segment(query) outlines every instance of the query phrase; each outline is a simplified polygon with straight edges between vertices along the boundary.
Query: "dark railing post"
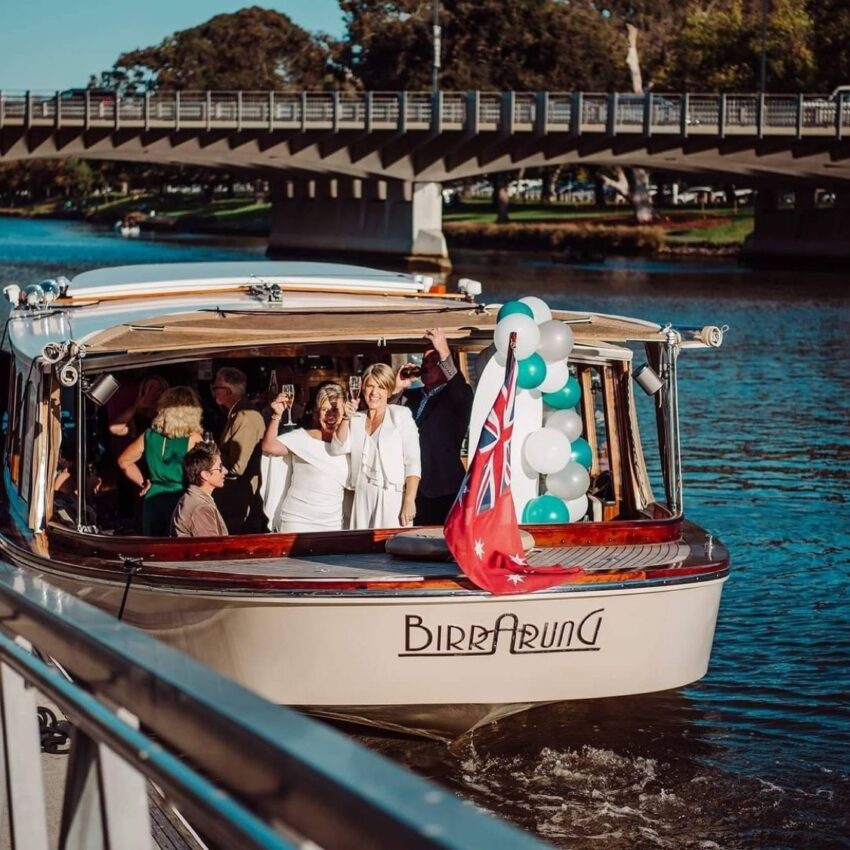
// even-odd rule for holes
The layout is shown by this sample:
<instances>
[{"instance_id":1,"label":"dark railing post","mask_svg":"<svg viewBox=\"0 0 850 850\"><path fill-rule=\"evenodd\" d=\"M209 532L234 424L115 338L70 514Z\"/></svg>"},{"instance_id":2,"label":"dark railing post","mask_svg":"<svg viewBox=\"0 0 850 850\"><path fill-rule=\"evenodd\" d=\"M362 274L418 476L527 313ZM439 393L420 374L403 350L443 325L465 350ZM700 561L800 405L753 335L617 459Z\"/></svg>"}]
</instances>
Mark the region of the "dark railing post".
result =
<instances>
[{"instance_id":1,"label":"dark railing post","mask_svg":"<svg viewBox=\"0 0 850 850\"><path fill-rule=\"evenodd\" d=\"M206 122L206 127L207 131L210 131L212 127L212 92L207 89L205 98Z\"/></svg>"},{"instance_id":2,"label":"dark railing post","mask_svg":"<svg viewBox=\"0 0 850 850\"><path fill-rule=\"evenodd\" d=\"M760 140L763 137L765 112L765 95L763 91L760 91L757 97L756 124L757 132L757 136Z\"/></svg>"},{"instance_id":3,"label":"dark railing post","mask_svg":"<svg viewBox=\"0 0 850 850\"><path fill-rule=\"evenodd\" d=\"M514 132L515 117L514 113L515 101L515 92L502 92L500 99L500 110L498 130L501 134L508 134Z\"/></svg>"},{"instance_id":4,"label":"dark railing post","mask_svg":"<svg viewBox=\"0 0 850 850\"><path fill-rule=\"evenodd\" d=\"M438 90L431 93L431 104L430 129L432 133L442 133L444 122L443 119L443 111L444 93Z\"/></svg>"},{"instance_id":5,"label":"dark railing post","mask_svg":"<svg viewBox=\"0 0 850 850\"><path fill-rule=\"evenodd\" d=\"M303 133L306 129L307 121L307 93L302 91L301 96L301 130Z\"/></svg>"},{"instance_id":6,"label":"dark railing post","mask_svg":"<svg viewBox=\"0 0 850 850\"><path fill-rule=\"evenodd\" d=\"M607 104L606 127L606 134L609 136L616 136L618 100L618 92L611 92L608 96Z\"/></svg>"},{"instance_id":7,"label":"dark railing post","mask_svg":"<svg viewBox=\"0 0 850 850\"><path fill-rule=\"evenodd\" d=\"M57 129L61 128L61 93L56 90L55 97L55 109L54 124ZM2 118L0 118L0 126L2 126ZM2 101L1 97L0 101Z\"/></svg>"},{"instance_id":8,"label":"dark railing post","mask_svg":"<svg viewBox=\"0 0 850 850\"><path fill-rule=\"evenodd\" d=\"M544 91L536 93L535 98L535 114L534 131L536 136L543 136L548 132L549 122L549 93Z\"/></svg>"},{"instance_id":9,"label":"dark railing post","mask_svg":"<svg viewBox=\"0 0 850 850\"><path fill-rule=\"evenodd\" d=\"M843 108L845 100L845 93L839 91L836 103L835 125L836 133L836 138L840 141L843 137Z\"/></svg>"},{"instance_id":10,"label":"dark railing post","mask_svg":"<svg viewBox=\"0 0 850 850\"><path fill-rule=\"evenodd\" d=\"M802 139L803 121L803 113L804 95L798 92L796 104L796 135L798 139Z\"/></svg>"},{"instance_id":11,"label":"dark railing post","mask_svg":"<svg viewBox=\"0 0 850 850\"><path fill-rule=\"evenodd\" d=\"M274 131L275 94L273 90L268 93L268 102L267 106L268 112L268 128L269 132Z\"/></svg>"},{"instance_id":12,"label":"dark railing post","mask_svg":"<svg viewBox=\"0 0 850 850\"><path fill-rule=\"evenodd\" d=\"M407 91L397 92L398 106L398 113L397 130L402 133L407 132L408 119L407 112Z\"/></svg>"},{"instance_id":13,"label":"dark railing post","mask_svg":"<svg viewBox=\"0 0 850 850\"><path fill-rule=\"evenodd\" d=\"M113 120L114 128L116 131L120 129L120 107L121 99L118 90L115 90L113 96L113 103L114 113Z\"/></svg>"},{"instance_id":14,"label":"dark railing post","mask_svg":"<svg viewBox=\"0 0 850 850\"><path fill-rule=\"evenodd\" d=\"M721 93L718 97L718 134L721 139L725 138L726 132L727 106L726 93Z\"/></svg>"},{"instance_id":15,"label":"dark railing post","mask_svg":"<svg viewBox=\"0 0 850 850\"><path fill-rule=\"evenodd\" d=\"M91 118L91 105L90 92L87 88L84 95L84 128L89 130Z\"/></svg>"},{"instance_id":16,"label":"dark railing post","mask_svg":"<svg viewBox=\"0 0 850 850\"><path fill-rule=\"evenodd\" d=\"M680 126L680 132L682 136L686 138L688 136L689 124L689 111L690 107L689 94L683 92L681 101Z\"/></svg>"},{"instance_id":17,"label":"dark railing post","mask_svg":"<svg viewBox=\"0 0 850 850\"><path fill-rule=\"evenodd\" d=\"M242 130L243 120L243 96L242 98L243 93L240 89L237 93L237 98L236 102L237 106L237 132L240 132Z\"/></svg>"},{"instance_id":18,"label":"dark railing post","mask_svg":"<svg viewBox=\"0 0 850 850\"><path fill-rule=\"evenodd\" d=\"M652 123L653 101L653 93L651 91L644 93L643 114L643 135L648 138L652 136Z\"/></svg>"},{"instance_id":19,"label":"dark railing post","mask_svg":"<svg viewBox=\"0 0 850 850\"><path fill-rule=\"evenodd\" d=\"M466 93L465 114L465 129L467 133L477 135L480 128L480 93L477 91L470 91Z\"/></svg>"},{"instance_id":20,"label":"dark railing post","mask_svg":"<svg viewBox=\"0 0 850 850\"><path fill-rule=\"evenodd\" d=\"M146 91L144 95L143 117L144 121L144 128L146 132L150 129L150 100L151 96L150 91Z\"/></svg>"},{"instance_id":21,"label":"dark railing post","mask_svg":"<svg viewBox=\"0 0 850 850\"><path fill-rule=\"evenodd\" d=\"M580 136L582 129L583 95L582 91L573 91L571 97L570 128L570 134L574 136Z\"/></svg>"},{"instance_id":22,"label":"dark railing post","mask_svg":"<svg viewBox=\"0 0 850 850\"><path fill-rule=\"evenodd\" d=\"M365 130L368 134L372 132L373 120L373 92L370 91L365 93Z\"/></svg>"}]
</instances>

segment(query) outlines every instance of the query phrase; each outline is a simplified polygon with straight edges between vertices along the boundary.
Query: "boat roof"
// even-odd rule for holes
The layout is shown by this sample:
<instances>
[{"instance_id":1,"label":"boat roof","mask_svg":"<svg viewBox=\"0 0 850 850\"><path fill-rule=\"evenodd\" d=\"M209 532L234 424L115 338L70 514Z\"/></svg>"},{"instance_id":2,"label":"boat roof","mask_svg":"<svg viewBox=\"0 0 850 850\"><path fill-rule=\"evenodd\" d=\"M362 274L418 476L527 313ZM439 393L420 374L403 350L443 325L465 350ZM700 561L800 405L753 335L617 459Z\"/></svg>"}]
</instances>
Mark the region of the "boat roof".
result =
<instances>
[{"instance_id":1,"label":"boat roof","mask_svg":"<svg viewBox=\"0 0 850 850\"><path fill-rule=\"evenodd\" d=\"M121 356L136 363L167 353L201 356L218 351L274 345L351 341L368 343L422 339L426 330L439 325L450 339L485 345L492 339L499 304L482 305L460 296L432 292L432 278L341 264L255 261L249 262L169 264L107 268L84 272L71 280L66 294L44 310L13 309L2 342L26 360L38 359L46 344L74 341L85 346L87 368L94 369L98 359L108 358L113 366ZM656 323L598 313L555 311L553 316L571 324L579 344L607 347L631 341L664 341L667 331Z\"/></svg>"}]
</instances>

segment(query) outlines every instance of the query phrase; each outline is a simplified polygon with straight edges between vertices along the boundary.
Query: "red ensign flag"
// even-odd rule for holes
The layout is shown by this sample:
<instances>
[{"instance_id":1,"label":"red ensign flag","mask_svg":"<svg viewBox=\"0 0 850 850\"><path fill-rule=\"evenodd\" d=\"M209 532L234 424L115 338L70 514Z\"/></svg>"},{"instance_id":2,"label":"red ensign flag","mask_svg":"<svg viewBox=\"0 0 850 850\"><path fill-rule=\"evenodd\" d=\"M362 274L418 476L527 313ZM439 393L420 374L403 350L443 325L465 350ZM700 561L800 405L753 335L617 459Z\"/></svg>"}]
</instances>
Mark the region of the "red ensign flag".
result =
<instances>
[{"instance_id":1,"label":"red ensign flag","mask_svg":"<svg viewBox=\"0 0 850 850\"><path fill-rule=\"evenodd\" d=\"M447 544L461 569L477 586L494 594L522 593L562 584L584 573L582 567L546 566L529 566L525 558L510 488L511 460L511 438L513 430L517 375L517 365L513 349L513 333L507 359L504 383L482 428L478 445L457 498L446 520L444 533Z\"/></svg>"}]
</instances>

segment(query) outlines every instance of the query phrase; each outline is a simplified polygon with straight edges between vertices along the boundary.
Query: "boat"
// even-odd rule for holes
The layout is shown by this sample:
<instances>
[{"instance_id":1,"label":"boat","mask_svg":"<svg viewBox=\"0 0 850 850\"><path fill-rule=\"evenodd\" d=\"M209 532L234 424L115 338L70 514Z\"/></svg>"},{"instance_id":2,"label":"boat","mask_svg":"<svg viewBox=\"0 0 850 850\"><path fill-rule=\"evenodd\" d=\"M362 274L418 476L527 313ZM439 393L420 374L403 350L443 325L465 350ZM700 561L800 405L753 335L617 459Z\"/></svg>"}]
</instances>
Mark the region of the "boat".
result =
<instances>
[{"instance_id":1,"label":"boat","mask_svg":"<svg viewBox=\"0 0 850 850\"><path fill-rule=\"evenodd\" d=\"M113 230L124 238L134 238L140 236L141 232L140 226L136 222L124 220L125 221L116 221Z\"/></svg>"},{"instance_id":2,"label":"boat","mask_svg":"<svg viewBox=\"0 0 850 850\"><path fill-rule=\"evenodd\" d=\"M461 292L446 293L428 277L331 264L260 262L133 266L86 271L73 278L5 288L0 372L5 403L0 509L1 556L176 647L274 701L318 714L434 734L452 733L540 703L628 695L678 688L700 679L707 671L729 555L719 539L684 516L677 397L678 358L683 351L719 347L723 328L685 328L600 313L553 311L553 318L570 325L576 341L568 362L583 392L578 409L592 454L587 515L572 522L521 524L533 540L528 562L580 564L583 575L549 590L495 596L473 585L452 558L430 559L424 550L392 554L421 532L395 528L200 538L151 538L93 519L89 478L96 468L110 502L110 459L102 403L110 388L157 369L175 369L202 385L222 363L239 364L250 375L267 375L272 364L286 365L304 389L359 370L369 360L400 364L422 348L425 329L443 327L473 385L491 349L499 304L486 304L475 281L460 281ZM77 493L61 507L52 487L62 454L74 456ZM659 451L645 454L638 418L639 403L646 403ZM646 353L647 364L634 369L635 350ZM526 474L523 487L537 487L536 476Z\"/></svg>"}]
</instances>

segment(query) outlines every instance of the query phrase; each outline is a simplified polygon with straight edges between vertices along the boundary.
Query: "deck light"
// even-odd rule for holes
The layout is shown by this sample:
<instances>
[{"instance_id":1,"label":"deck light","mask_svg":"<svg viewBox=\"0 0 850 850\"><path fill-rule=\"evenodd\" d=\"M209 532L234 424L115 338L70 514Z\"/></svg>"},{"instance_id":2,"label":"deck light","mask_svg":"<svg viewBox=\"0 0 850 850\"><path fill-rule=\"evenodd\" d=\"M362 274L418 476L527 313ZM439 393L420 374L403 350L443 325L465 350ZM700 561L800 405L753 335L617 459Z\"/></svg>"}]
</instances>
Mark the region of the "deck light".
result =
<instances>
[{"instance_id":1,"label":"deck light","mask_svg":"<svg viewBox=\"0 0 850 850\"><path fill-rule=\"evenodd\" d=\"M663 388L663 382L656 372L646 363L635 369L632 376L636 383L649 395L655 395Z\"/></svg>"},{"instance_id":2,"label":"deck light","mask_svg":"<svg viewBox=\"0 0 850 850\"><path fill-rule=\"evenodd\" d=\"M26 305L30 307L37 307L42 306L45 302L45 294L41 284L29 284L24 290L24 297Z\"/></svg>"},{"instance_id":3,"label":"deck light","mask_svg":"<svg viewBox=\"0 0 850 850\"><path fill-rule=\"evenodd\" d=\"M84 378L83 389L86 396L92 401L99 406L104 406L120 387L119 382L110 373L105 373L92 381Z\"/></svg>"}]
</instances>

